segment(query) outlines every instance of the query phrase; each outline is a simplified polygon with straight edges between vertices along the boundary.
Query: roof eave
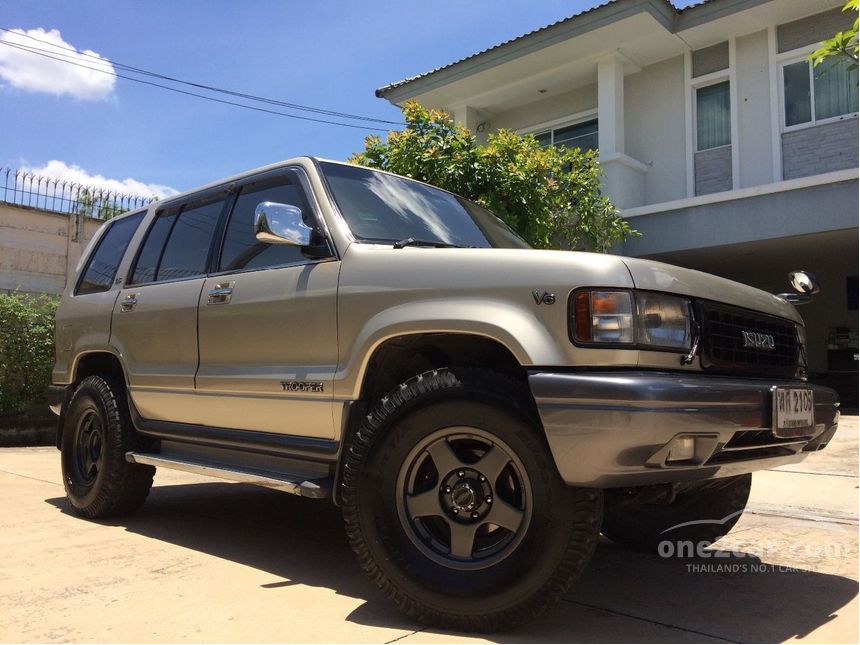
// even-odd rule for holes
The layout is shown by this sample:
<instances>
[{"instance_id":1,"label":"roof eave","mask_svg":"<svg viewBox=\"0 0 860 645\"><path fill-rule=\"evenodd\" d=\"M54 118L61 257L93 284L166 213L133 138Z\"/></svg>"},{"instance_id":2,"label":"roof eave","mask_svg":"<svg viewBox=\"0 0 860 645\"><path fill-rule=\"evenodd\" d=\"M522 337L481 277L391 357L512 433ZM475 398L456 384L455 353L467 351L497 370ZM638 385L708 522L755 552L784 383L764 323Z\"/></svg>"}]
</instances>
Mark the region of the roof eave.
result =
<instances>
[{"instance_id":1,"label":"roof eave","mask_svg":"<svg viewBox=\"0 0 860 645\"><path fill-rule=\"evenodd\" d=\"M669 31L673 31L679 12L668 0L611 0L606 3L487 49L437 69L376 89L374 94L379 98L383 98L396 105L400 102L447 84L458 79L504 63L512 59L525 55L642 12L650 14Z\"/></svg>"}]
</instances>

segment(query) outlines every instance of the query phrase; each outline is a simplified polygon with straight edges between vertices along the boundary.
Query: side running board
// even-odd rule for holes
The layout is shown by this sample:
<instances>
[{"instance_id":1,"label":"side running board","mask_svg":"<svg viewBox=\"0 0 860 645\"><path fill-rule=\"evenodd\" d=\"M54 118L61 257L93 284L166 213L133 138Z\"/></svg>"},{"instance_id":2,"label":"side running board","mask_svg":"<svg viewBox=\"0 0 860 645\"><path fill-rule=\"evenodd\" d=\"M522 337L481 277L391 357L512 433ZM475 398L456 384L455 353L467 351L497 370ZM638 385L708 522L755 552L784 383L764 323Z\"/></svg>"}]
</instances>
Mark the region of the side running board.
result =
<instances>
[{"instance_id":1,"label":"side running board","mask_svg":"<svg viewBox=\"0 0 860 645\"><path fill-rule=\"evenodd\" d=\"M291 478L288 474L266 472L232 466L228 467L195 461L185 458L166 457L159 454L149 453L126 452L126 460L131 463L144 464L203 475L237 482L257 485L309 498L328 498L331 494L331 485L328 479L305 480L300 477Z\"/></svg>"}]
</instances>

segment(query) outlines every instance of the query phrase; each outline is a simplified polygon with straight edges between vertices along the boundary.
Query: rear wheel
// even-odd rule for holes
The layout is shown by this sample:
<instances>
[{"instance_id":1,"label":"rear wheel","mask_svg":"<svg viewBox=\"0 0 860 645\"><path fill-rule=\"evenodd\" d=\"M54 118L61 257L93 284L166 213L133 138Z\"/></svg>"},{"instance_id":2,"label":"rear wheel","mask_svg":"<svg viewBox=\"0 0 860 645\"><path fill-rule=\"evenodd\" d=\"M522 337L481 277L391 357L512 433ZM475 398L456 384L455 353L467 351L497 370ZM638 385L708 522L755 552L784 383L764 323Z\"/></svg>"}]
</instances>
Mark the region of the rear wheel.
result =
<instances>
[{"instance_id":1,"label":"rear wheel","mask_svg":"<svg viewBox=\"0 0 860 645\"><path fill-rule=\"evenodd\" d=\"M527 409L520 384L487 372L435 370L405 382L377 405L355 437L346 462L342 500L348 536L363 568L402 611L422 622L462 630L498 630L529 619L553 603L583 571L592 554L599 534L601 499L599 491L567 487L560 478L547 447Z\"/></svg>"},{"instance_id":2,"label":"rear wheel","mask_svg":"<svg viewBox=\"0 0 860 645\"><path fill-rule=\"evenodd\" d=\"M634 494L630 491L606 491L602 532L606 537L619 544L656 553L662 541L675 543L682 542L711 544L728 533L737 522L746 506L750 494L752 474L745 474L739 476L716 479L689 485L679 490L671 501L645 501L641 495Z\"/></svg>"},{"instance_id":3,"label":"rear wheel","mask_svg":"<svg viewBox=\"0 0 860 645\"><path fill-rule=\"evenodd\" d=\"M152 466L127 463L125 453L136 448L138 440L132 428L122 386L99 376L88 376L77 386L64 418L61 459L64 487L71 506L79 515L90 518L105 518L133 511L143 504L151 487L155 470Z\"/></svg>"}]
</instances>

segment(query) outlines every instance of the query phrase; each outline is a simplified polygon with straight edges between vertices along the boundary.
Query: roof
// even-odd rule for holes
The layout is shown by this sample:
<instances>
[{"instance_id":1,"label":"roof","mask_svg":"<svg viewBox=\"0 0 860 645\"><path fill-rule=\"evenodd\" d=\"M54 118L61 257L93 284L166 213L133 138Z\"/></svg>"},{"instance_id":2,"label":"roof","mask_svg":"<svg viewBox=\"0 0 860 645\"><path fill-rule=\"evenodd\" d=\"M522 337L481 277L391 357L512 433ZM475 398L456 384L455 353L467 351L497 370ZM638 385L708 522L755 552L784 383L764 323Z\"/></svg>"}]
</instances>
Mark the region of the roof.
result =
<instances>
[{"instance_id":1,"label":"roof","mask_svg":"<svg viewBox=\"0 0 860 645\"><path fill-rule=\"evenodd\" d=\"M683 22L695 23L712 19L714 15L702 15L691 21L681 21L682 16L686 19L690 12L704 14L714 14L712 5L720 5L730 12L740 9L742 5L750 5L759 4L766 0L703 0L679 10L670 0L608 0L608 1L586 10L490 47L448 64L379 88L374 92L378 98L385 98L394 90L456 68L485 57L489 54L515 49L519 46L557 31L561 32L567 27L593 21L596 26L609 22L634 12L648 11L656 16L671 31L677 31L684 27ZM708 11L699 10L708 5Z\"/></svg>"}]
</instances>

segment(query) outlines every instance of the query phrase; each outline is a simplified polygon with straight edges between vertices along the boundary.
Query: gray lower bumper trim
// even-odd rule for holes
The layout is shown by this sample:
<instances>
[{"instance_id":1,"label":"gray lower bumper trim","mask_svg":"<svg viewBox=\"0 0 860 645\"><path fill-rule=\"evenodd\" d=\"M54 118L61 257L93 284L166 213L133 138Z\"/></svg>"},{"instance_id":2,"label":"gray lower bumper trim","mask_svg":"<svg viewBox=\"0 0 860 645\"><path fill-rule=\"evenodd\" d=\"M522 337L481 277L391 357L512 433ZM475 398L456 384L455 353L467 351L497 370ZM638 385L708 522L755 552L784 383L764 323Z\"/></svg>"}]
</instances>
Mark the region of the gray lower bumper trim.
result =
<instances>
[{"instance_id":1,"label":"gray lower bumper trim","mask_svg":"<svg viewBox=\"0 0 860 645\"><path fill-rule=\"evenodd\" d=\"M564 480L573 485L600 487L623 487L728 476L800 461L809 451L824 447L834 433L838 406L836 393L828 388L792 381L751 378L736 378L684 373L633 371L574 373L534 370L529 373L529 381L554 459ZM815 396L815 431L801 440L781 440L771 435L772 388L779 385L812 388ZM668 445L679 435L696 437L707 450L689 462L667 463Z\"/></svg>"}]
</instances>

